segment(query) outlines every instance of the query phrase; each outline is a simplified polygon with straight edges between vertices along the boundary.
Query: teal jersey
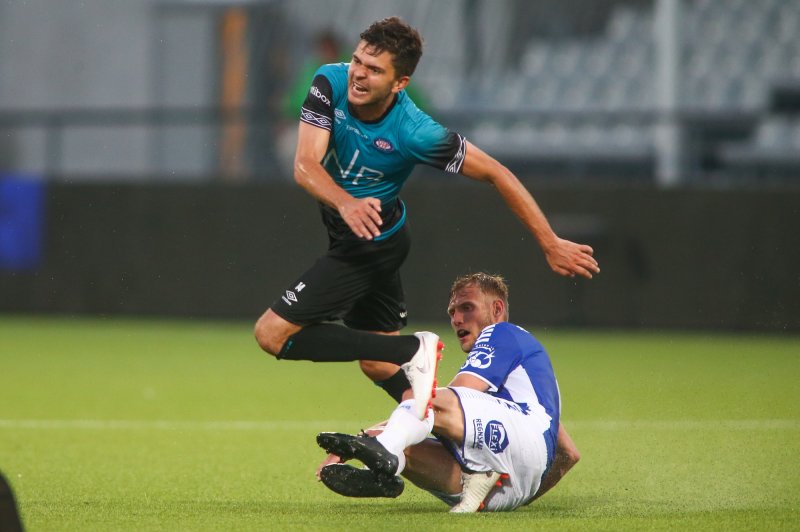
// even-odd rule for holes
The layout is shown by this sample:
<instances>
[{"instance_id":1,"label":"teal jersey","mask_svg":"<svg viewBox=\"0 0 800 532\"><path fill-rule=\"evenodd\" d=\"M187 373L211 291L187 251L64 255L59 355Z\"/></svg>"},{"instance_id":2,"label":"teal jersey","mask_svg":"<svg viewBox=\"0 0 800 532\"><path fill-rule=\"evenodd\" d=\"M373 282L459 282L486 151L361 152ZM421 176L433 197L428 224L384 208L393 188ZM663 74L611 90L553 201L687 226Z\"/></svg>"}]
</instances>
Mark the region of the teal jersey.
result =
<instances>
[{"instance_id":1,"label":"teal jersey","mask_svg":"<svg viewBox=\"0 0 800 532\"><path fill-rule=\"evenodd\" d=\"M466 141L462 136L446 129L417 107L404 90L398 93L393 104L381 118L373 122L366 122L356 119L350 112L347 96L349 63L327 64L318 69L301 112L301 121L332 132L328 149L321 163L336 183L355 198L374 197L381 200L384 221L381 234L376 240L388 238L405 223L405 209L398 195L416 164L425 164L453 173L461 171L466 151ZM335 209L322 205L323 218L332 238L356 239Z\"/></svg>"}]
</instances>

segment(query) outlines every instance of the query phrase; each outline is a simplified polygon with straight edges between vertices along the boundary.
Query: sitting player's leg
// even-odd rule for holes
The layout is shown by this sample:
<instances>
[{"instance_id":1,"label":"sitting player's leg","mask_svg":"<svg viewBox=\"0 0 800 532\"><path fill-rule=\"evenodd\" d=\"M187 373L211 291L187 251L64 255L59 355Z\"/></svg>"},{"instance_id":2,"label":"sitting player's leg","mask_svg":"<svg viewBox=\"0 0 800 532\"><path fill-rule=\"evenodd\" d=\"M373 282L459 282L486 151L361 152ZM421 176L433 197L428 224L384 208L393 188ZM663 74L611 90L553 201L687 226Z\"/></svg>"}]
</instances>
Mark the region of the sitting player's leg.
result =
<instances>
[{"instance_id":1,"label":"sitting player's leg","mask_svg":"<svg viewBox=\"0 0 800 532\"><path fill-rule=\"evenodd\" d=\"M409 415L407 402L402 403L395 411L381 434L374 438L326 433L320 435L317 440L323 448L346 459L355 458L363 462L378 475L388 476L402 472L408 479L451 505L454 512L474 512L484 507L491 511L511 510L531 500L550 459L543 432L549 429L550 419L538 413L525 411L520 406L469 388L441 388L434 402L434 430L450 448L445 453L445 447L425 440L427 429L431 427ZM362 475L361 480L370 480Z\"/></svg>"},{"instance_id":2,"label":"sitting player's leg","mask_svg":"<svg viewBox=\"0 0 800 532\"><path fill-rule=\"evenodd\" d=\"M399 473L419 487L428 491L454 508L450 511L465 512L477 512L490 491L495 487L500 474L493 471L482 473L465 473L456 457L458 453L447 449L441 442L426 437L433 424L420 422L408 413L410 401L399 405L383 429L375 438L331 433L323 433L318 436L318 443L326 450L340 455L345 459L356 458L368 465L371 471L357 469L349 465L335 464L322 467L320 476L329 488L342 495L364 497L374 496L393 497L401 491L390 487L389 477ZM436 433L446 434L455 441L463 442L464 428L463 413L458 396L451 389L440 389L434 402ZM378 430L370 430L373 436ZM448 438L440 438L447 443Z\"/></svg>"},{"instance_id":3,"label":"sitting player's leg","mask_svg":"<svg viewBox=\"0 0 800 532\"><path fill-rule=\"evenodd\" d=\"M387 474L396 475L403 471L406 461L404 451L409 447L425 440L435 426L437 433L445 435L454 441L462 441L464 432L464 427L459 400L455 393L446 388L438 389L437 397L433 400L433 415L421 421L415 413L418 410L415 399L404 401L394 410L381 433L374 437L365 435L353 436L337 433L321 433L317 438L318 444L328 452L347 460L354 458L360 460L373 470Z\"/></svg>"},{"instance_id":4,"label":"sitting player's leg","mask_svg":"<svg viewBox=\"0 0 800 532\"><path fill-rule=\"evenodd\" d=\"M421 488L429 491L451 505L458 503L461 491L461 470L454 458L437 440L427 439L422 442L406 449L407 463L402 475ZM341 495L351 497L386 497L393 498L399 496L404 488L403 480L399 476L378 474L369 469L355 467L348 464L335 463L326 465L320 469L319 477L325 486Z\"/></svg>"},{"instance_id":5,"label":"sitting player's leg","mask_svg":"<svg viewBox=\"0 0 800 532\"><path fill-rule=\"evenodd\" d=\"M406 467L403 472L403 476L418 487L422 489L440 494L455 496L461 493L461 467L450 452L437 440L428 438L418 444L409 447L405 450L406 460Z\"/></svg>"},{"instance_id":6,"label":"sitting player's leg","mask_svg":"<svg viewBox=\"0 0 800 532\"><path fill-rule=\"evenodd\" d=\"M465 472L456 459L454 453L449 450L438 440L429 439L406 449L407 466L402 475L418 487L427 491L449 505L453 513L472 513L484 508L484 501L490 492L498 486L501 474L493 471L472 473Z\"/></svg>"},{"instance_id":7,"label":"sitting player's leg","mask_svg":"<svg viewBox=\"0 0 800 532\"><path fill-rule=\"evenodd\" d=\"M391 415L384 430L375 437L364 435L355 436L346 434L324 432L317 435L317 442L324 450L345 460L358 459L378 475L398 475L405 467L404 449L425 439L432 428L431 416L421 420L417 415L415 403L413 399L401 403Z\"/></svg>"},{"instance_id":8,"label":"sitting player's leg","mask_svg":"<svg viewBox=\"0 0 800 532\"><path fill-rule=\"evenodd\" d=\"M319 477L323 484L334 492L344 496L353 497L377 497L394 498L399 496L404 491L404 482L400 477L392 475L384 475L376 474L369 469L354 467L348 464L336 463L327 465L320 470Z\"/></svg>"},{"instance_id":9,"label":"sitting player's leg","mask_svg":"<svg viewBox=\"0 0 800 532\"><path fill-rule=\"evenodd\" d=\"M457 395L464 412L463 438L455 448L459 455L459 460L470 474L464 481L465 492L463 498L469 508L456 511L475 511L481 500L474 496L467 502L467 490L473 491L479 495L482 490L487 512L512 510L531 500L539 488L541 479L552 458L552 450L548 448L545 434L550 428L551 419L541 411L527 409L517 404L469 388L456 387L449 389ZM491 478L498 473L502 475L502 479ZM501 485L496 487L497 480L502 480Z\"/></svg>"}]
</instances>

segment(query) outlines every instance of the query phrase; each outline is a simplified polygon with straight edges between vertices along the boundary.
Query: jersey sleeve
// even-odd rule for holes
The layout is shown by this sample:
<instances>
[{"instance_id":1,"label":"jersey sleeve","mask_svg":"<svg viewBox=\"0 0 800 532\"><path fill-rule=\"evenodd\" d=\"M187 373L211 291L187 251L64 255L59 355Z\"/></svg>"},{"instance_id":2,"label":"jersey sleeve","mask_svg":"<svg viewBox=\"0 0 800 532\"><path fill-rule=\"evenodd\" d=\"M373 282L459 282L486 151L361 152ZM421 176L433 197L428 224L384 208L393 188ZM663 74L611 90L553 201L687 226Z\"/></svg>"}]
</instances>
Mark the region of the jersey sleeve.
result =
<instances>
[{"instance_id":1,"label":"jersey sleeve","mask_svg":"<svg viewBox=\"0 0 800 532\"><path fill-rule=\"evenodd\" d=\"M498 391L514 368L519 364L522 354L516 339L509 329L498 324L487 334L487 329L481 334L466 359L459 372L471 374L479 378L489 384L489 393Z\"/></svg>"},{"instance_id":2,"label":"jersey sleeve","mask_svg":"<svg viewBox=\"0 0 800 532\"><path fill-rule=\"evenodd\" d=\"M327 77L318 71L313 80L310 89L302 106L300 120L311 125L330 131L331 131L334 117L333 96L333 91L331 83Z\"/></svg>"},{"instance_id":3,"label":"jersey sleeve","mask_svg":"<svg viewBox=\"0 0 800 532\"><path fill-rule=\"evenodd\" d=\"M412 156L421 163L431 166L450 173L460 173L466 154L466 140L462 135L448 130L426 115L409 138L409 150Z\"/></svg>"}]
</instances>

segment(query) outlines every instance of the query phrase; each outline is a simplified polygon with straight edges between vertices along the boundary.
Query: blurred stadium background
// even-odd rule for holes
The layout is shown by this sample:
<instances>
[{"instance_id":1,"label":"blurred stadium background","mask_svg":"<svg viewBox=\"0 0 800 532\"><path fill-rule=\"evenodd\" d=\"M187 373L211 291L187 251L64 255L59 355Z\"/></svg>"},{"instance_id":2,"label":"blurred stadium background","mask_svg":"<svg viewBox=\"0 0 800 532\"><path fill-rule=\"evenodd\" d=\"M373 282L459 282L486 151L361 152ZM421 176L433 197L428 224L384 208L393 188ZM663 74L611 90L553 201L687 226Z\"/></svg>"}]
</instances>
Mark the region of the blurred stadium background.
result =
<instances>
[{"instance_id":1,"label":"blurred stadium background","mask_svg":"<svg viewBox=\"0 0 800 532\"><path fill-rule=\"evenodd\" d=\"M798 337L800 326L800 10L799 0L0 0L0 468L15 490L24 522L30 530L352 530L356 528L462 530L433 498L411 486L399 501L343 500L311 480L320 455L312 440L319 430L356 430L384 416L392 401L360 377L355 365L282 364L258 351L250 324L327 244L314 201L293 183L289 169L299 90L316 60L318 37L335 34L346 57L362 29L374 20L397 13L422 30L427 48L412 85L427 111L511 167L536 197L560 235L592 244L604 271L592 281L563 279L549 272L539 249L493 191L480 184L419 167L404 190L415 240L404 273L412 330L425 327L449 337L443 306L452 277L478 268L503 273L510 280L512 320L534 330L551 352L564 396L564 419L585 458L553 494L511 515L475 516L480 525L520 531L554 526L561 530L797 530L800 503ZM439 374L447 380L464 360L451 346Z\"/></svg>"},{"instance_id":2,"label":"blurred stadium background","mask_svg":"<svg viewBox=\"0 0 800 532\"><path fill-rule=\"evenodd\" d=\"M0 312L17 313L119 314L254 318L326 245L313 201L293 184L288 166L297 116L288 99L315 53L315 42L322 31L337 35L346 57L361 30L374 20L396 13L421 29L427 48L413 84L425 109L443 124L462 133L518 173L563 236L593 244L604 272L592 282L562 280L548 272L539 250L489 190L420 167L404 194L418 230L405 273L411 316L426 320L442 318L441 300L453 275L482 268L504 273L511 281L518 321L571 326L800 330L800 212L800 3L795 0L545 0L337 0L186 1L174 0L80 1L30 0L0 3Z\"/></svg>"}]
</instances>

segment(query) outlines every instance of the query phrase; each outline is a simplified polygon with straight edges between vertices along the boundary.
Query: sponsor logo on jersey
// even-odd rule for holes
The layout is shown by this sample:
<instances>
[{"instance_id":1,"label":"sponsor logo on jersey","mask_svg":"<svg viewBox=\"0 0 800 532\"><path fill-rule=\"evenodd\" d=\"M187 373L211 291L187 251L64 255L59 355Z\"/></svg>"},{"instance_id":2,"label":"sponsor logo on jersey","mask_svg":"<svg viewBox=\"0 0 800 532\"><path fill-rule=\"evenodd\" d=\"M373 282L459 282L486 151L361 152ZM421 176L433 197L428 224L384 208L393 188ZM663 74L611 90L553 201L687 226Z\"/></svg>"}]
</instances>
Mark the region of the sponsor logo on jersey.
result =
<instances>
[{"instance_id":1,"label":"sponsor logo on jersey","mask_svg":"<svg viewBox=\"0 0 800 532\"><path fill-rule=\"evenodd\" d=\"M345 112L338 108L336 108L334 112L336 118L340 120L345 120Z\"/></svg>"},{"instance_id":2,"label":"sponsor logo on jersey","mask_svg":"<svg viewBox=\"0 0 800 532\"><path fill-rule=\"evenodd\" d=\"M504 451L509 444L509 440L507 432L505 428L501 422L494 420L487 422L484 434L484 440L487 446L493 453L498 454Z\"/></svg>"},{"instance_id":3,"label":"sponsor logo on jersey","mask_svg":"<svg viewBox=\"0 0 800 532\"><path fill-rule=\"evenodd\" d=\"M485 343L475 345L462 366L461 369L473 368L482 369L488 368L490 366L495 355L495 348Z\"/></svg>"},{"instance_id":4,"label":"sponsor logo on jersey","mask_svg":"<svg viewBox=\"0 0 800 532\"><path fill-rule=\"evenodd\" d=\"M330 107L331 103L331 102L329 98L322 93L316 86L312 86L310 90L310 93L314 96L318 98L321 102Z\"/></svg>"},{"instance_id":5,"label":"sponsor logo on jersey","mask_svg":"<svg viewBox=\"0 0 800 532\"><path fill-rule=\"evenodd\" d=\"M394 147L390 141L386 139L382 138L376 138L373 143L375 147L382 151L386 152L390 152L394 151Z\"/></svg>"},{"instance_id":6,"label":"sponsor logo on jersey","mask_svg":"<svg viewBox=\"0 0 800 532\"><path fill-rule=\"evenodd\" d=\"M369 137L367 135L357 128L347 123L346 128L350 132L354 133L360 137L365 139Z\"/></svg>"},{"instance_id":7,"label":"sponsor logo on jersey","mask_svg":"<svg viewBox=\"0 0 800 532\"><path fill-rule=\"evenodd\" d=\"M380 180L384 177L383 173L365 166L361 166L356 172L355 165L361 151L356 149L347 168L344 168L340 162L335 148L332 148L325 157L322 162L323 166L329 169L329 162L335 164L338 171L336 178L338 182L342 182L346 184L368 186Z\"/></svg>"},{"instance_id":8,"label":"sponsor logo on jersey","mask_svg":"<svg viewBox=\"0 0 800 532\"><path fill-rule=\"evenodd\" d=\"M483 423L480 418L473 419L474 433L472 447L476 449L483 449L483 438L484 432Z\"/></svg>"}]
</instances>

